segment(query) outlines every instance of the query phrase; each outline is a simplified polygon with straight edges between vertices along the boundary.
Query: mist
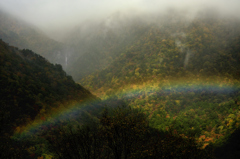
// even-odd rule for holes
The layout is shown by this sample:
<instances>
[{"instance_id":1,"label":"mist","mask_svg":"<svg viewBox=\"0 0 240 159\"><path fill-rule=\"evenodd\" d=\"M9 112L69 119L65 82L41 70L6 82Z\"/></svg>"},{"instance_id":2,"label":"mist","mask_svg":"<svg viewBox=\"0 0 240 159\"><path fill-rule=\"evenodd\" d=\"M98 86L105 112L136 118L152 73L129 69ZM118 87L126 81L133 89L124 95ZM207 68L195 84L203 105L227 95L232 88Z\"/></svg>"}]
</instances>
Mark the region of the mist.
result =
<instances>
[{"instance_id":1,"label":"mist","mask_svg":"<svg viewBox=\"0 0 240 159\"><path fill-rule=\"evenodd\" d=\"M40 0L42 1L34 0L0 0L0 9L5 11L27 22L36 26L46 33L47 35L56 40L61 40L70 30L87 21L93 21L97 22L102 20L117 12L122 12L129 17L138 15L144 17L144 15L152 15L156 14L163 13L170 8L187 12L192 19L199 11L205 8L209 8L214 10L218 10L220 14L224 16L239 17L240 13L239 9L240 1L236 0L204 0L200 1L194 0L170 0L166 1L162 0L130 0L126 1L108 0L100 0L102 1L94 0L89 1L83 0Z\"/></svg>"}]
</instances>

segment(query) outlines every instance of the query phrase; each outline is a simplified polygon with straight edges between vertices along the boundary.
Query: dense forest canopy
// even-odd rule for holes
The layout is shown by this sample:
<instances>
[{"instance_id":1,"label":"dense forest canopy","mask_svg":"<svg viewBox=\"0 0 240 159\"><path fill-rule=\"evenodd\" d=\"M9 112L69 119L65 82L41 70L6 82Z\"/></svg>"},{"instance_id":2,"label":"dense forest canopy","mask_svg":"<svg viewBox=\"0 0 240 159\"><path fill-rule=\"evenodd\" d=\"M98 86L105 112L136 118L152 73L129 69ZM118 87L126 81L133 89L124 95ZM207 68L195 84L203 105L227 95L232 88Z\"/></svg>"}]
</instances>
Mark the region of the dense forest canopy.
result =
<instances>
[{"instance_id":1,"label":"dense forest canopy","mask_svg":"<svg viewBox=\"0 0 240 159\"><path fill-rule=\"evenodd\" d=\"M51 107L58 107L61 103L73 101L78 101L82 100L86 98L94 98L94 96L87 90L73 81L71 76L67 75L62 69L61 65L56 64L56 65L50 64L46 59L39 55L34 53L30 50L19 50L18 48L12 47L1 41L0 45L1 51L0 53L1 57L1 75L0 73L1 81L1 115L2 113L1 119L3 124L6 129L10 123L13 128L13 123L24 124L28 118L33 119L37 116L36 115Z\"/></svg>"},{"instance_id":2,"label":"dense forest canopy","mask_svg":"<svg viewBox=\"0 0 240 159\"><path fill-rule=\"evenodd\" d=\"M195 14L191 17L189 17L189 12L170 10L164 14L129 16L126 14L119 12L109 17L100 23L88 23L81 25L66 38L66 42L76 51L72 63L69 64L66 70L72 75L74 79L78 81L87 75L105 69L107 69L116 62L125 61L121 65L132 63L127 60L142 60L142 68L143 66L147 55L155 59L155 65L163 62L167 64L172 63L171 65L176 69L176 67L185 68L192 71L199 71L205 66L212 63L214 64L218 62L221 58L225 58L223 54L216 54L223 50L226 51L234 40L239 34L239 18L235 17L228 17L220 16L221 12L206 9L206 10ZM155 69L156 66L151 66L148 59L148 67ZM125 66L126 71L132 69ZM170 58L175 61L166 61ZM200 57L205 59L198 60L199 56ZM126 59L123 59L125 55L127 55ZM124 67L119 67L116 69L121 69ZM205 60L204 64L201 60ZM141 68L140 71L145 69Z\"/></svg>"},{"instance_id":3,"label":"dense forest canopy","mask_svg":"<svg viewBox=\"0 0 240 159\"><path fill-rule=\"evenodd\" d=\"M143 110L150 120L150 126L163 131L168 131L185 136L194 136L197 142L204 148L209 145L213 144L217 147L224 143L228 136L238 128L239 106L240 48L239 49L240 38L239 19L220 16L217 12L205 10L205 14L200 13L192 19L185 18L184 13L174 12L170 12L158 17L155 20L133 28L142 33L138 38L127 45L124 50L113 59L111 63L81 79L80 83L89 89L103 99L111 98L113 95L128 102L131 107ZM138 27L143 25L145 28L143 34Z\"/></svg>"},{"instance_id":4,"label":"dense forest canopy","mask_svg":"<svg viewBox=\"0 0 240 159\"><path fill-rule=\"evenodd\" d=\"M146 26L145 22L143 25L137 24L135 26L145 26L144 32L138 28L140 27L134 27L135 30L139 30L140 34L138 39L129 44L112 60L113 62L103 69L100 69L96 72L84 78L81 83L95 90L102 87L105 85L111 85L111 89L113 86L109 83L115 80L119 86L130 82L135 83L141 81L153 80L156 77L170 77L174 78L185 77L189 75L197 75L201 77L221 76L225 76L238 79L239 75L239 40L240 30L239 28L240 20L236 18L226 18L219 16L214 11L207 14L199 14L195 18L190 20L184 17L185 14L177 12L173 13L171 12L163 16L158 17L152 22ZM102 65L106 65L103 61ZM101 68L95 63L98 67L96 68ZM114 50L112 54L116 52Z\"/></svg>"},{"instance_id":5,"label":"dense forest canopy","mask_svg":"<svg viewBox=\"0 0 240 159\"><path fill-rule=\"evenodd\" d=\"M96 16L94 20L84 20L82 16L73 28L69 25L69 29L57 37L62 37L60 42L51 39L36 27L4 12L0 11L0 65L0 119L1 125L0 134L0 158L43 158L47 159L56 158L202 158L239 158L239 151L237 139L239 135L240 116L240 19L231 2L232 10L224 9L222 1L216 4L220 9L210 7L182 9L183 4L175 2L179 5L179 10L174 7L167 9L152 7L152 11L141 9L120 10L111 14L104 14L106 18Z\"/></svg>"}]
</instances>

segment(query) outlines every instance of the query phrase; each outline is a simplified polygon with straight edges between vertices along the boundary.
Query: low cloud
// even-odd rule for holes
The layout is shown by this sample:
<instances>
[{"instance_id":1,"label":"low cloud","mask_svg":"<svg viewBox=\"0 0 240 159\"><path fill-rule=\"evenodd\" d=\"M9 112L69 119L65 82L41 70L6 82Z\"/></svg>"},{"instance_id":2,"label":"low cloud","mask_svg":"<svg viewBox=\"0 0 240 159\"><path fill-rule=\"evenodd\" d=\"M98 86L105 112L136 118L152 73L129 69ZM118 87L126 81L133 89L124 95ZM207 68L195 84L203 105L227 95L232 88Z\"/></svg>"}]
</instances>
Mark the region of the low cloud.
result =
<instances>
[{"instance_id":1,"label":"low cloud","mask_svg":"<svg viewBox=\"0 0 240 159\"><path fill-rule=\"evenodd\" d=\"M124 12L126 11L130 16L138 13L147 14L155 14L161 12L163 12L169 8L187 11L191 14L195 14L200 10L204 8L210 8L217 9L222 15L239 16L240 14L239 8L240 4L240 0L180 0L182 1L176 0L126 0L122 1L118 0L0 0L0 8L28 22L37 26L51 36L55 34L60 34L68 30L89 19L94 20L98 20L102 18L105 18L117 11Z\"/></svg>"}]
</instances>

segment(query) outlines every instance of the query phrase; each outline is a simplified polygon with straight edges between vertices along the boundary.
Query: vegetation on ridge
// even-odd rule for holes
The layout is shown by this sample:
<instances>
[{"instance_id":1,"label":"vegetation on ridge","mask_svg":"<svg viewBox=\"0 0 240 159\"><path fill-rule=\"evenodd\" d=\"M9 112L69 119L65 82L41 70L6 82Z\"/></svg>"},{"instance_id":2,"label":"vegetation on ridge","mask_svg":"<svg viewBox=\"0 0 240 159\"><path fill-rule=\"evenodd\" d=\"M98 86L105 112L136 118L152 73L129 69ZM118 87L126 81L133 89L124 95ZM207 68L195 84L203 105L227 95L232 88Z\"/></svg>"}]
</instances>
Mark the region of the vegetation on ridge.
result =
<instances>
[{"instance_id":1,"label":"vegetation on ridge","mask_svg":"<svg viewBox=\"0 0 240 159\"><path fill-rule=\"evenodd\" d=\"M154 20L144 21L141 18L127 21L119 21L123 26L117 26L118 22L107 23L116 27L108 27L104 24L89 34L80 29L81 38L77 39L78 34L69 41L71 47L82 50L69 65L68 70L73 73L75 79L81 79L81 83L86 89L73 81L72 77L67 75L59 64L50 64L46 59L30 50L20 50L0 41L0 81L1 87L0 96L4 98L0 99L0 121L2 125L0 132L0 148L4 151L0 154L0 158L119 158L195 158L234 157L239 158L237 148L229 149L230 145L238 145L232 141L239 135L240 117L240 85L239 80L240 72L240 38L239 19L228 19L212 14L202 15L192 20L188 19L178 12L172 12L160 16L156 16ZM227 150L228 155L219 155L222 150ZM101 100L92 95L87 89L97 95ZM115 106L128 105L127 107L117 107ZM107 110L102 109L107 105Z\"/></svg>"},{"instance_id":2,"label":"vegetation on ridge","mask_svg":"<svg viewBox=\"0 0 240 159\"><path fill-rule=\"evenodd\" d=\"M11 47L2 41L0 41L0 71L1 69L0 80L1 87L0 94L1 98L0 103L1 107L0 109L2 126L4 129L16 127L16 125L22 124L26 122L26 120L33 119L40 113L43 113L47 110L49 110L54 107L58 107L66 102L75 101L85 100L87 98L95 98L89 91L74 82L71 77L67 75L62 69L61 65L54 65L50 63L44 58L40 55L36 54L29 50L18 50L17 48Z\"/></svg>"}]
</instances>

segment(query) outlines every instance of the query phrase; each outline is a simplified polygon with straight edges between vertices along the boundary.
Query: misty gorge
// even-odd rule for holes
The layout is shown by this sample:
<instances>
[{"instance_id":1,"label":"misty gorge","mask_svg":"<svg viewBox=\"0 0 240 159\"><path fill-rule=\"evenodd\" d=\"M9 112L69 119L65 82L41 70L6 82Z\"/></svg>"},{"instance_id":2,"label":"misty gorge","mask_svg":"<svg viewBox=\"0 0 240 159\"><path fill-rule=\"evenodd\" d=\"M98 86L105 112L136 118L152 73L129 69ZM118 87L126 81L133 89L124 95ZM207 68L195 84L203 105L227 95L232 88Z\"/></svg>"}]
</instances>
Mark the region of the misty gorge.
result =
<instances>
[{"instance_id":1,"label":"misty gorge","mask_svg":"<svg viewBox=\"0 0 240 159\"><path fill-rule=\"evenodd\" d=\"M240 26L240 2L236 0L210 0L196 1L184 0L180 1L174 0L165 1L161 0L135 0L123 1L113 0L91 1L81 0L77 1L55 0L30 1L25 0L1 0L0 5L0 127L0 159L7 159L157 159L161 158L168 159L240 159Z\"/></svg>"}]
</instances>

